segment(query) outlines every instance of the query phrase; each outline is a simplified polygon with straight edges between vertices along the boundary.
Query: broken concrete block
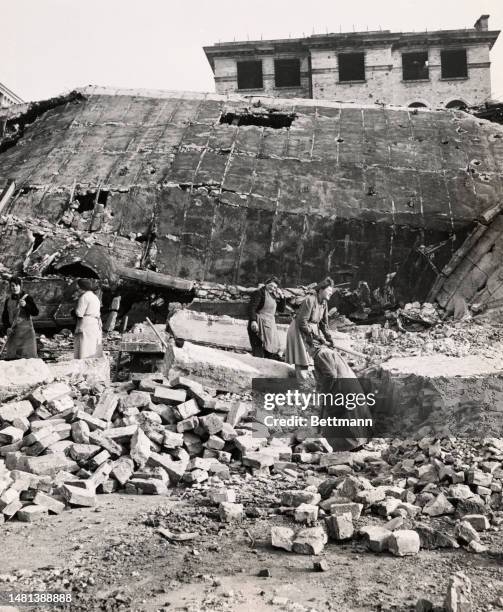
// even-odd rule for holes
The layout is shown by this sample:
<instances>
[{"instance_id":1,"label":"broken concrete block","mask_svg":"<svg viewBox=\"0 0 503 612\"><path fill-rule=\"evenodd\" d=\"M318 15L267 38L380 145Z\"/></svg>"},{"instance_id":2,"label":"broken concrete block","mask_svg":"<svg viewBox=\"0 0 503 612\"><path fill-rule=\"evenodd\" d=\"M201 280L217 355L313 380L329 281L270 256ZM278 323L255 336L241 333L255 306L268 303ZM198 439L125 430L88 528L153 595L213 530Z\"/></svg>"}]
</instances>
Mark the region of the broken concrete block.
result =
<instances>
[{"instance_id":1,"label":"broken concrete block","mask_svg":"<svg viewBox=\"0 0 503 612\"><path fill-rule=\"evenodd\" d=\"M188 463L188 461L183 460L175 461L168 455L162 455L155 452L151 452L148 462L148 465L155 467L160 467L166 470L172 483L175 484L181 480L186 470Z\"/></svg>"},{"instance_id":2,"label":"broken concrete block","mask_svg":"<svg viewBox=\"0 0 503 612\"><path fill-rule=\"evenodd\" d=\"M193 431L199 424L198 416L194 416L187 419L178 422L176 426L178 433L184 433L188 431Z\"/></svg>"},{"instance_id":3,"label":"broken concrete block","mask_svg":"<svg viewBox=\"0 0 503 612\"><path fill-rule=\"evenodd\" d=\"M472 541L480 542L480 537L470 522L466 521L462 521L456 525L455 532L456 537L467 544L468 544Z\"/></svg>"},{"instance_id":4,"label":"broken concrete block","mask_svg":"<svg viewBox=\"0 0 503 612\"><path fill-rule=\"evenodd\" d=\"M208 438L208 440L204 443L204 447L211 450L221 450L224 448L225 444L224 440L219 437L215 435L213 435Z\"/></svg>"},{"instance_id":5,"label":"broken concrete block","mask_svg":"<svg viewBox=\"0 0 503 612\"><path fill-rule=\"evenodd\" d=\"M197 416L201 412L198 404L194 398L177 405L174 409L174 413L178 420L184 420L193 416Z\"/></svg>"},{"instance_id":6,"label":"broken concrete block","mask_svg":"<svg viewBox=\"0 0 503 612\"><path fill-rule=\"evenodd\" d=\"M0 429L0 445L9 445L19 441L23 438L24 434L23 430L17 429L11 425Z\"/></svg>"},{"instance_id":7,"label":"broken concrete block","mask_svg":"<svg viewBox=\"0 0 503 612\"><path fill-rule=\"evenodd\" d=\"M470 579L463 572L458 572L450 577L447 591L444 603L445 612L472 612L472 587Z\"/></svg>"},{"instance_id":8,"label":"broken concrete block","mask_svg":"<svg viewBox=\"0 0 503 612\"><path fill-rule=\"evenodd\" d=\"M266 440L250 435L241 435L234 439L233 443L236 448L243 454L249 451L258 451L261 447L265 445Z\"/></svg>"},{"instance_id":9,"label":"broken concrete block","mask_svg":"<svg viewBox=\"0 0 503 612\"><path fill-rule=\"evenodd\" d=\"M97 445L87 444L73 444L70 448L70 457L78 462L84 462L96 455L101 451L101 447Z\"/></svg>"},{"instance_id":10,"label":"broken concrete block","mask_svg":"<svg viewBox=\"0 0 503 612\"><path fill-rule=\"evenodd\" d=\"M417 554L420 549L420 540L419 535L416 531L410 530L395 530L391 535L388 541L388 550L396 556L408 556Z\"/></svg>"},{"instance_id":11,"label":"broken concrete block","mask_svg":"<svg viewBox=\"0 0 503 612\"><path fill-rule=\"evenodd\" d=\"M248 467L259 469L264 468L271 467L274 463L274 457L269 454L264 453L259 451L247 451L242 457L242 464Z\"/></svg>"},{"instance_id":12,"label":"broken concrete block","mask_svg":"<svg viewBox=\"0 0 503 612\"><path fill-rule=\"evenodd\" d=\"M420 544L422 549L432 550L442 548L459 548L459 545L455 539L441 531L428 525L418 524L414 526L420 538Z\"/></svg>"},{"instance_id":13,"label":"broken concrete block","mask_svg":"<svg viewBox=\"0 0 503 612\"><path fill-rule=\"evenodd\" d=\"M131 478L134 471L134 463L132 458L124 456L122 456L114 462L111 472L111 474L121 485L125 485L126 482Z\"/></svg>"},{"instance_id":14,"label":"broken concrete block","mask_svg":"<svg viewBox=\"0 0 503 612\"><path fill-rule=\"evenodd\" d=\"M183 478L186 483L190 484L194 484L203 482L207 480L209 476L208 471L200 469L196 469L185 473Z\"/></svg>"},{"instance_id":15,"label":"broken concrete block","mask_svg":"<svg viewBox=\"0 0 503 612\"><path fill-rule=\"evenodd\" d=\"M0 402L12 396L25 394L36 387L54 380L54 376L46 363L40 359L20 359L9 361L0 360Z\"/></svg>"},{"instance_id":16,"label":"broken concrete block","mask_svg":"<svg viewBox=\"0 0 503 612\"><path fill-rule=\"evenodd\" d=\"M343 514L350 513L353 520L357 520L361 515L363 509L363 505L358 503L352 502L347 503L335 503L330 506L330 514L335 516L339 516Z\"/></svg>"},{"instance_id":17,"label":"broken concrete block","mask_svg":"<svg viewBox=\"0 0 503 612\"><path fill-rule=\"evenodd\" d=\"M271 527L271 545L275 548L280 548L287 551L292 551L293 547L293 542L295 537L295 533L293 529L286 527Z\"/></svg>"},{"instance_id":18,"label":"broken concrete block","mask_svg":"<svg viewBox=\"0 0 503 612\"><path fill-rule=\"evenodd\" d=\"M65 508L65 504L57 499L41 491L37 491L37 492L33 500L34 504L42 506L47 509L51 513L56 514L60 514Z\"/></svg>"},{"instance_id":19,"label":"broken concrete block","mask_svg":"<svg viewBox=\"0 0 503 612\"><path fill-rule=\"evenodd\" d=\"M296 522L307 523L312 524L317 520L318 516L318 506L309 504L300 504L295 510L294 514L294 518Z\"/></svg>"},{"instance_id":20,"label":"broken concrete block","mask_svg":"<svg viewBox=\"0 0 503 612\"><path fill-rule=\"evenodd\" d=\"M141 428L136 428L136 429L131 439L130 448L130 456L139 467L145 466L151 454L151 443L149 439L145 434Z\"/></svg>"},{"instance_id":21,"label":"broken concrete block","mask_svg":"<svg viewBox=\"0 0 503 612\"><path fill-rule=\"evenodd\" d=\"M83 410L79 410L76 414L76 420L80 420L86 422L91 432L98 430L102 431L106 429L108 425L106 421L98 419L87 413Z\"/></svg>"},{"instance_id":22,"label":"broken concrete block","mask_svg":"<svg viewBox=\"0 0 503 612\"><path fill-rule=\"evenodd\" d=\"M111 456L115 457L119 457L123 454L123 450L122 446L113 440L104 435L103 431L97 430L90 430L89 439L90 443L98 445L109 452Z\"/></svg>"},{"instance_id":23,"label":"broken concrete block","mask_svg":"<svg viewBox=\"0 0 503 612\"><path fill-rule=\"evenodd\" d=\"M321 553L328 540L325 530L320 526L316 527L301 529L296 535L294 539L292 550L299 554L317 555Z\"/></svg>"},{"instance_id":24,"label":"broken concrete block","mask_svg":"<svg viewBox=\"0 0 503 612\"><path fill-rule=\"evenodd\" d=\"M231 407L227 414L226 419L226 423L235 428L247 415L249 411L248 405L242 402L234 402Z\"/></svg>"},{"instance_id":25,"label":"broken concrete block","mask_svg":"<svg viewBox=\"0 0 503 612\"><path fill-rule=\"evenodd\" d=\"M18 511L22 509L23 505L23 503L19 500L15 500L10 503L4 507L3 507L1 511L5 518L8 519L12 518Z\"/></svg>"},{"instance_id":26,"label":"broken concrete block","mask_svg":"<svg viewBox=\"0 0 503 612\"><path fill-rule=\"evenodd\" d=\"M24 522L35 522L46 517L48 513L48 509L46 507L39 505L26 505L16 513L16 517L19 521Z\"/></svg>"},{"instance_id":27,"label":"broken concrete block","mask_svg":"<svg viewBox=\"0 0 503 612\"><path fill-rule=\"evenodd\" d=\"M63 470L70 472L75 472L79 470L79 466L76 462L61 454L52 454L33 457L21 457L18 466L18 468L33 474L42 475L54 475Z\"/></svg>"},{"instance_id":28,"label":"broken concrete block","mask_svg":"<svg viewBox=\"0 0 503 612\"><path fill-rule=\"evenodd\" d=\"M347 512L339 515L331 515L325 519L329 536L332 540L339 541L347 540L353 537L354 531L352 517L351 513Z\"/></svg>"},{"instance_id":29,"label":"broken concrete block","mask_svg":"<svg viewBox=\"0 0 503 612\"><path fill-rule=\"evenodd\" d=\"M85 488L81 488L67 484L64 484L62 488L62 493L68 504L73 506L94 507L97 502L94 489L89 490Z\"/></svg>"},{"instance_id":30,"label":"broken concrete block","mask_svg":"<svg viewBox=\"0 0 503 612\"><path fill-rule=\"evenodd\" d=\"M370 527L365 527L359 530L359 535L362 536L369 549L374 552L383 552L388 550L389 541L392 534L393 533L389 530L379 526L368 526Z\"/></svg>"},{"instance_id":31,"label":"broken concrete block","mask_svg":"<svg viewBox=\"0 0 503 612\"><path fill-rule=\"evenodd\" d=\"M210 489L208 492L208 496L211 502L218 504L222 502L236 503L236 494L235 490L226 488L217 488L215 489Z\"/></svg>"},{"instance_id":32,"label":"broken concrete block","mask_svg":"<svg viewBox=\"0 0 503 612\"><path fill-rule=\"evenodd\" d=\"M373 487L369 480L361 476L349 476L343 479L341 484L337 487L339 492L344 496L352 500L352 501L356 501L356 496L360 491L371 490L373 489Z\"/></svg>"},{"instance_id":33,"label":"broken concrete block","mask_svg":"<svg viewBox=\"0 0 503 612\"><path fill-rule=\"evenodd\" d=\"M205 434L210 436L219 433L223 428L224 423L222 419L215 414L213 413L204 416L199 416L199 424L203 430Z\"/></svg>"},{"instance_id":34,"label":"broken concrete block","mask_svg":"<svg viewBox=\"0 0 503 612\"><path fill-rule=\"evenodd\" d=\"M47 403L65 396L72 394L72 389L66 382L54 382L48 385L39 387L30 395L30 399L36 406Z\"/></svg>"},{"instance_id":35,"label":"broken concrete block","mask_svg":"<svg viewBox=\"0 0 503 612\"><path fill-rule=\"evenodd\" d=\"M467 482L472 485L486 487L490 487L491 483L492 483L493 475L490 473L483 472L482 470L476 469L470 469L467 474Z\"/></svg>"},{"instance_id":36,"label":"broken concrete block","mask_svg":"<svg viewBox=\"0 0 503 612\"><path fill-rule=\"evenodd\" d=\"M63 396L49 401L46 404L47 409L54 415L64 413L75 408L75 404L73 398L68 395Z\"/></svg>"},{"instance_id":37,"label":"broken concrete block","mask_svg":"<svg viewBox=\"0 0 503 612\"><path fill-rule=\"evenodd\" d=\"M166 430L164 434L163 445L166 449L174 449L183 446L184 442L184 434L180 433L173 432L168 430Z\"/></svg>"},{"instance_id":38,"label":"broken concrete block","mask_svg":"<svg viewBox=\"0 0 503 612\"><path fill-rule=\"evenodd\" d=\"M318 505L321 501L321 497L319 493L311 491L305 490L290 490L288 491L284 491L281 496L281 505L289 507L297 507L302 504Z\"/></svg>"},{"instance_id":39,"label":"broken concrete block","mask_svg":"<svg viewBox=\"0 0 503 612\"><path fill-rule=\"evenodd\" d=\"M173 389L168 387L162 386L156 386L154 392L153 399L154 403L173 404L179 404L185 402L187 397L187 392L183 389Z\"/></svg>"},{"instance_id":40,"label":"broken concrete block","mask_svg":"<svg viewBox=\"0 0 503 612\"><path fill-rule=\"evenodd\" d=\"M134 390L124 397L121 397L120 402L120 408L123 413L129 409L135 408L137 409L144 408L148 408L151 404L151 398L150 394L146 391L138 391ZM154 392L155 387L151 388Z\"/></svg>"},{"instance_id":41,"label":"broken concrete block","mask_svg":"<svg viewBox=\"0 0 503 612\"><path fill-rule=\"evenodd\" d=\"M462 484L454 484L449 487L447 492L447 496L456 500L461 500L468 499L474 496L473 492L468 485Z\"/></svg>"},{"instance_id":42,"label":"broken concrete block","mask_svg":"<svg viewBox=\"0 0 503 612\"><path fill-rule=\"evenodd\" d=\"M154 478L148 479L132 478L128 484L134 486L138 494L149 495L167 495L168 491L166 483L159 479Z\"/></svg>"},{"instance_id":43,"label":"broken concrete block","mask_svg":"<svg viewBox=\"0 0 503 612\"><path fill-rule=\"evenodd\" d=\"M484 515L478 514L472 514L468 515L465 515L462 517L463 521L467 521L477 532L485 531L489 529L490 525L488 518Z\"/></svg>"},{"instance_id":44,"label":"broken concrete block","mask_svg":"<svg viewBox=\"0 0 503 612\"><path fill-rule=\"evenodd\" d=\"M241 521L244 517L244 512L243 505L241 504L229 502L221 502L219 508L219 513L221 521L226 523L235 522Z\"/></svg>"},{"instance_id":45,"label":"broken concrete block","mask_svg":"<svg viewBox=\"0 0 503 612\"><path fill-rule=\"evenodd\" d=\"M394 511L403 506L403 503L399 500L395 498L386 498L386 499L374 505L374 507L379 515L385 517L391 516Z\"/></svg>"},{"instance_id":46,"label":"broken concrete block","mask_svg":"<svg viewBox=\"0 0 503 612\"><path fill-rule=\"evenodd\" d=\"M114 413L118 405L119 399L119 395L116 394L113 389L107 389L101 396L93 412L93 417L102 420L107 421L111 421Z\"/></svg>"},{"instance_id":47,"label":"broken concrete block","mask_svg":"<svg viewBox=\"0 0 503 612\"><path fill-rule=\"evenodd\" d=\"M89 426L85 421L77 421L71 424L71 436L74 442L82 444L89 444L89 435L90 431Z\"/></svg>"},{"instance_id":48,"label":"broken concrete block","mask_svg":"<svg viewBox=\"0 0 503 612\"><path fill-rule=\"evenodd\" d=\"M33 413L34 409L32 404L27 399L22 401L7 403L0 406L0 421L4 421L12 423L14 419L19 418L26 418L30 417Z\"/></svg>"},{"instance_id":49,"label":"broken concrete block","mask_svg":"<svg viewBox=\"0 0 503 612\"><path fill-rule=\"evenodd\" d=\"M456 511L455 510L454 506L451 504L443 493L440 493L436 498L428 503L424 506L422 512L432 517L437 516L452 514Z\"/></svg>"}]
</instances>

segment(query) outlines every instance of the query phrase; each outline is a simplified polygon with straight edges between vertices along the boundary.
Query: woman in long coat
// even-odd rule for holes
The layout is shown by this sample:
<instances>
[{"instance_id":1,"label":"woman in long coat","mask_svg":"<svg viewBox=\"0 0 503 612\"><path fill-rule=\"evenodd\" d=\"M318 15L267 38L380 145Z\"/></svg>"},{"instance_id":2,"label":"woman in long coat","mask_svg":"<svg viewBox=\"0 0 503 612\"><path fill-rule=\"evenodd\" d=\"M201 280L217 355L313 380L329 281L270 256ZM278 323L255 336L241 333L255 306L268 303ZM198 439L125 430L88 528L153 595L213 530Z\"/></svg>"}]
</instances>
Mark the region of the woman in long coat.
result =
<instances>
[{"instance_id":1,"label":"woman in long coat","mask_svg":"<svg viewBox=\"0 0 503 612\"><path fill-rule=\"evenodd\" d=\"M262 287L252 294L249 306L249 310L248 333L253 356L277 360L282 360L279 354L282 348L275 319L275 315L277 311L281 312L285 311L286 303L285 297L279 288L279 281L275 276L266 281Z\"/></svg>"},{"instance_id":2,"label":"woman in long coat","mask_svg":"<svg viewBox=\"0 0 503 612\"><path fill-rule=\"evenodd\" d=\"M86 278L82 278L77 283L79 290L79 298L75 312L77 323L75 330L74 355L75 359L82 359L102 356L102 328L100 310L101 306L100 301L94 292L94 282Z\"/></svg>"},{"instance_id":3,"label":"woman in long coat","mask_svg":"<svg viewBox=\"0 0 503 612\"><path fill-rule=\"evenodd\" d=\"M20 359L25 358L37 358L37 352L36 337L31 316L37 316L39 311L32 297L28 294L22 291L22 281L17 277L12 277L9 282L11 295L7 298L2 315L2 322L4 327L7 331L7 341L4 351L6 360Z\"/></svg>"},{"instance_id":4,"label":"woman in long coat","mask_svg":"<svg viewBox=\"0 0 503 612\"><path fill-rule=\"evenodd\" d=\"M313 356L318 347L325 345L332 346L332 340L328 325L328 302L333 292L333 280L329 276L315 286L314 291L305 298L290 325L287 334L285 360L289 363L295 365L296 374L299 379L305 379L309 367L314 365Z\"/></svg>"}]
</instances>

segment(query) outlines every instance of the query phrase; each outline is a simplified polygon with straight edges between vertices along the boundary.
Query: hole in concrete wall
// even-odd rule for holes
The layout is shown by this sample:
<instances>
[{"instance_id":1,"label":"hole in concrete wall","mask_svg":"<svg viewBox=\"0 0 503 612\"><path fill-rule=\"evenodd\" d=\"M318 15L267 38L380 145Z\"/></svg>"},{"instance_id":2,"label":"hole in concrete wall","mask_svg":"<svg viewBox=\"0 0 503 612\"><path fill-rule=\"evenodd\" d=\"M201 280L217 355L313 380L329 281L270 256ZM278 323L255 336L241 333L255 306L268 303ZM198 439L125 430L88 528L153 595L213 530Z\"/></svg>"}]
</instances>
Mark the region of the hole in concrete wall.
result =
<instances>
[{"instance_id":1,"label":"hole in concrete wall","mask_svg":"<svg viewBox=\"0 0 503 612\"><path fill-rule=\"evenodd\" d=\"M92 211L94 208L96 198L96 194L91 192L87 192L84 194L76 194L73 199L78 202L79 205L76 212L82 213L88 211Z\"/></svg>"},{"instance_id":2,"label":"hole in concrete wall","mask_svg":"<svg viewBox=\"0 0 503 612\"><path fill-rule=\"evenodd\" d=\"M247 112L239 113L230 112L222 114L220 118L220 124L225 124L241 126L254 125L260 127L267 127L277 129L287 128L291 126L296 116L294 113L287 114L285 113L272 112L266 113L253 113Z\"/></svg>"},{"instance_id":3,"label":"hole in concrete wall","mask_svg":"<svg viewBox=\"0 0 503 612\"><path fill-rule=\"evenodd\" d=\"M468 76L467 67L467 58L465 49L458 50L441 50L441 74L442 78L455 78L466 77Z\"/></svg>"},{"instance_id":4,"label":"hole in concrete wall","mask_svg":"<svg viewBox=\"0 0 503 612\"><path fill-rule=\"evenodd\" d=\"M263 81L262 60L250 60L248 61L237 61L237 77L238 89L263 89Z\"/></svg>"},{"instance_id":5,"label":"hole in concrete wall","mask_svg":"<svg viewBox=\"0 0 503 612\"><path fill-rule=\"evenodd\" d=\"M34 241L32 248L32 253L36 251L44 241L44 236L41 234L37 233L33 233Z\"/></svg>"},{"instance_id":6,"label":"hole in concrete wall","mask_svg":"<svg viewBox=\"0 0 503 612\"><path fill-rule=\"evenodd\" d=\"M427 108L426 104L425 104L421 102L414 102L409 105L409 108Z\"/></svg>"},{"instance_id":7,"label":"hole in concrete wall","mask_svg":"<svg viewBox=\"0 0 503 612\"><path fill-rule=\"evenodd\" d=\"M446 104L446 108L451 109L464 110L468 107L467 106L463 101L459 100L453 100Z\"/></svg>"},{"instance_id":8,"label":"hole in concrete wall","mask_svg":"<svg viewBox=\"0 0 503 612\"><path fill-rule=\"evenodd\" d=\"M300 86L300 61L297 57L292 59L278 59L274 61L275 71L275 87L296 87Z\"/></svg>"},{"instance_id":9,"label":"hole in concrete wall","mask_svg":"<svg viewBox=\"0 0 503 612\"><path fill-rule=\"evenodd\" d=\"M338 55L338 63L339 81L343 82L346 81L350 81L365 80L365 58L364 53L343 53Z\"/></svg>"},{"instance_id":10,"label":"hole in concrete wall","mask_svg":"<svg viewBox=\"0 0 503 612\"><path fill-rule=\"evenodd\" d=\"M402 62L403 80L420 80L429 78L428 53L426 52L415 52L411 53L402 53Z\"/></svg>"},{"instance_id":11,"label":"hole in concrete wall","mask_svg":"<svg viewBox=\"0 0 503 612\"><path fill-rule=\"evenodd\" d=\"M98 275L90 268L86 266L80 262L75 262L70 264L59 267L56 271L59 274L65 276L83 278L90 278L99 279ZM54 270L48 273L54 273Z\"/></svg>"},{"instance_id":12,"label":"hole in concrete wall","mask_svg":"<svg viewBox=\"0 0 503 612\"><path fill-rule=\"evenodd\" d=\"M106 206L109 194L109 191L107 190L102 190L99 192L98 199L98 204L102 204L105 206Z\"/></svg>"}]
</instances>

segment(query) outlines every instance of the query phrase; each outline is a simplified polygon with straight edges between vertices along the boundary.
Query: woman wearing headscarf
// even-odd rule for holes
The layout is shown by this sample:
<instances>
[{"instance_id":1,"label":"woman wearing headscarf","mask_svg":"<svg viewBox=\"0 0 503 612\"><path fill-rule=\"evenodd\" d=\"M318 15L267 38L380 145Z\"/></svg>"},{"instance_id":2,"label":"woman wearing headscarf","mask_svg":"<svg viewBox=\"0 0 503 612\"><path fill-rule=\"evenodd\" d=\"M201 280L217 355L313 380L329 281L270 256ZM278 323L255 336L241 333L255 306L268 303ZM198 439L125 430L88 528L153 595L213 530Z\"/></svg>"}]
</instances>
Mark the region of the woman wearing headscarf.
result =
<instances>
[{"instance_id":1,"label":"woman wearing headscarf","mask_svg":"<svg viewBox=\"0 0 503 612\"><path fill-rule=\"evenodd\" d=\"M94 292L95 284L91 279L83 278L77 282L79 293L79 297L75 312L77 323L75 330L74 355L75 359L82 359L102 356L102 329L100 311L101 306L100 301Z\"/></svg>"},{"instance_id":2,"label":"woman wearing headscarf","mask_svg":"<svg viewBox=\"0 0 503 612\"><path fill-rule=\"evenodd\" d=\"M279 354L282 348L275 319L276 311L283 312L286 306L286 301L282 292L279 288L279 280L275 277L270 277L262 287L252 294L249 306L249 312L248 333L253 356L277 360L282 360Z\"/></svg>"},{"instance_id":3,"label":"woman wearing headscarf","mask_svg":"<svg viewBox=\"0 0 503 612\"><path fill-rule=\"evenodd\" d=\"M287 333L287 337L285 358L288 363L295 365L296 374L299 379L305 379L309 367L313 365L313 355L319 347L325 345L332 346L332 340L328 325L328 302L333 292L334 281L328 277L316 285L313 292L307 296L301 304L297 313L290 325Z\"/></svg>"},{"instance_id":4,"label":"woman wearing headscarf","mask_svg":"<svg viewBox=\"0 0 503 612\"><path fill-rule=\"evenodd\" d=\"M29 294L22 291L22 282L20 278L16 277L12 277L9 282L10 295L5 302L4 309L2 315L2 322L4 327L7 331L7 341L4 350L6 360L20 359L25 358L37 358L37 352L36 337L31 316L37 316L39 311L33 299Z\"/></svg>"}]
</instances>

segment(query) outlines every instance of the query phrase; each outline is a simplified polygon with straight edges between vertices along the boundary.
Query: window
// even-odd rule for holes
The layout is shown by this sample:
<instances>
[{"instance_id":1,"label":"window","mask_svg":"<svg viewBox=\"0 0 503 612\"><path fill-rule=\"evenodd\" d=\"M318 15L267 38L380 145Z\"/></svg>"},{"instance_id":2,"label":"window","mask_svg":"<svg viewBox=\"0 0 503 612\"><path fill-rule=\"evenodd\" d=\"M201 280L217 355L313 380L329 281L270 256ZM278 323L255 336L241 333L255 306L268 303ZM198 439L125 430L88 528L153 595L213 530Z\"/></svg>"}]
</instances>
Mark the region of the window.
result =
<instances>
[{"instance_id":1,"label":"window","mask_svg":"<svg viewBox=\"0 0 503 612\"><path fill-rule=\"evenodd\" d=\"M445 79L452 78L468 77L466 49L461 50L445 50L441 51L441 77Z\"/></svg>"},{"instance_id":2,"label":"window","mask_svg":"<svg viewBox=\"0 0 503 612\"><path fill-rule=\"evenodd\" d=\"M403 80L424 80L429 79L428 56L428 52L416 52L412 53L403 53L402 58Z\"/></svg>"},{"instance_id":3,"label":"window","mask_svg":"<svg viewBox=\"0 0 503 612\"><path fill-rule=\"evenodd\" d=\"M364 53L345 53L338 55L339 77L339 82L352 81L365 81L365 64Z\"/></svg>"},{"instance_id":4,"label":"window","mask_svg":"<svg viewBox=\"0 0 503 612\"><path fill-rule=\"evenodd\" d=\"M467 107L466 103L460 100L453 100L446 104L446 108L449 109L454 109L463 110L467 108Z\"/></svg>"},{"instance_id":5,"label":"window","mask_svg":"<svg viewBox=\"0 0 503 612\"><path fill-rule=\"evenodd\" d=\"M427 108L427 105L421 102L414 102L410 104L409 103L409 108Z\"/></svg>"},{"instance_id":6,"label":"window","mask_svg":"<svg viewBox=\"0 0 503 612\"><path fill-rule=\"evenodd\" d=\"M300 86L300 60L296 58L292 59L278 59L274 61L275 69L275 87L295 87Z\"/></svg>"},{"instance_id":7,"label":"window","mask_svg":"<svg viewBox=\"0 0 503 612\"><path fill-rule=\"evenodd\" d=\"M258 61L252 60L254 61L237 61L237 71L238 89L263 89L263 84L262 61L258 60Z\"/></svg>"}]
</instances>

